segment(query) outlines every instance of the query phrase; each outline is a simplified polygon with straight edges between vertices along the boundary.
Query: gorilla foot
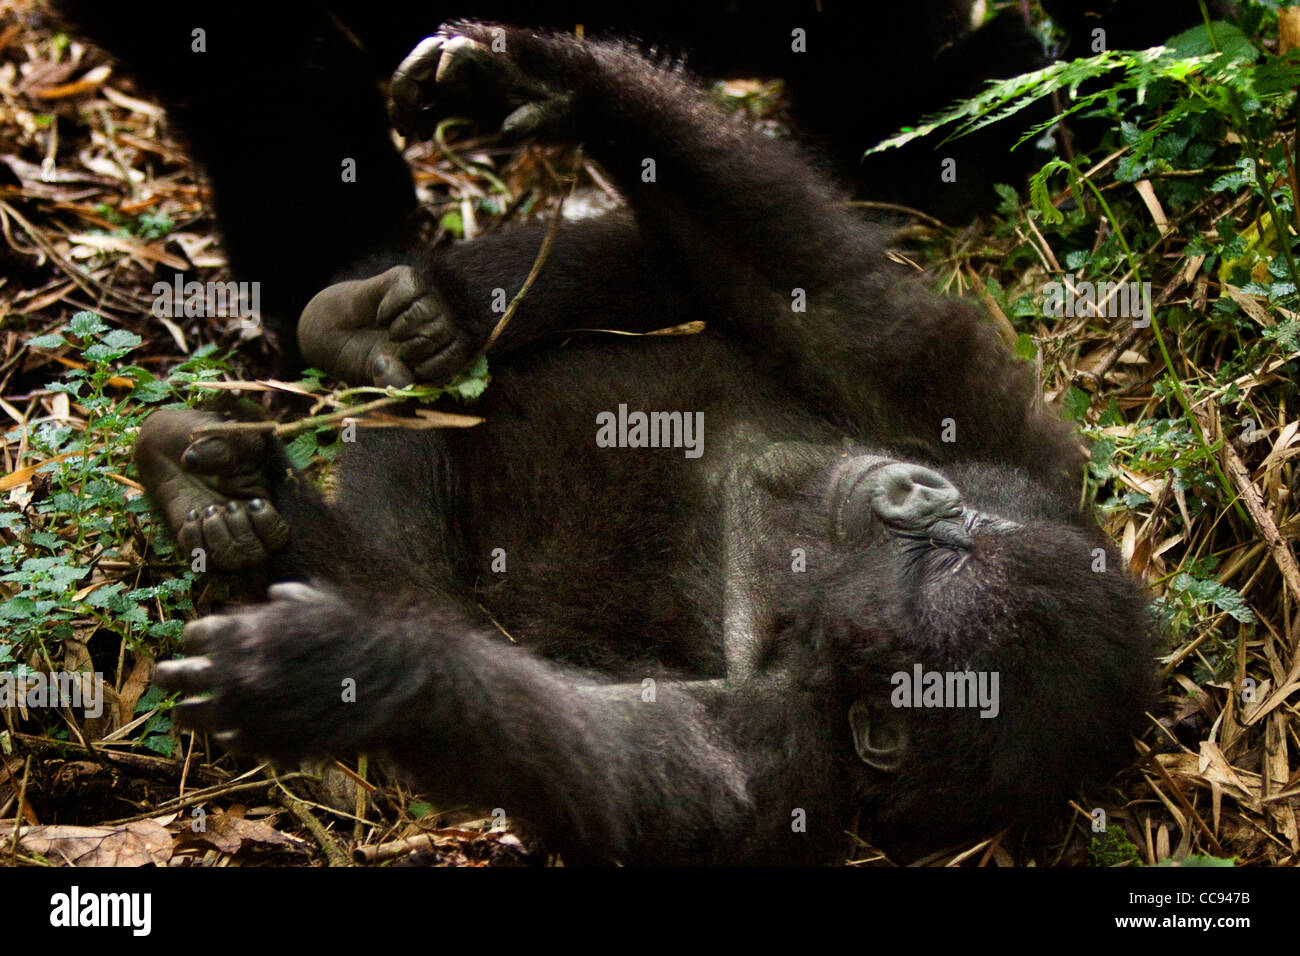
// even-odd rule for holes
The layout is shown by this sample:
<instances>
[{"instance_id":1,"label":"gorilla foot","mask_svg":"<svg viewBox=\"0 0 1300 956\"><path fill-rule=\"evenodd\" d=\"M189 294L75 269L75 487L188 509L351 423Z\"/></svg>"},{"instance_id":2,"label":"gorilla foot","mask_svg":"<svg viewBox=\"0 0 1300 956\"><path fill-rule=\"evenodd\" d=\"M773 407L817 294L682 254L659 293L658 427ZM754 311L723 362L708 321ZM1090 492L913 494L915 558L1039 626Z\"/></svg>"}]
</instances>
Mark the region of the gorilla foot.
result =
<instances>
[{"instance_id":1,"label":"gorilla foot","mask_svg":"<svg viewBox=\"0 0 1300 956\"><path fill-rule=\"evenodd\" d=\"M306 361L348 383L400 387L415 383L444 385L469 364L481 343L455 317L442 296L434 289L422 288L416 272L407 266L396 266L377 276L333 284L315 295L304 310L298 325L299 346Z\"/></svg>"},{"instance_id":2,"label":"gorilla foot","mask_svg":"<svg viewBox=\"0 0 1300 956\"><path fill-rule=\"evenodd\" d=\"M288 542L288 528L269 500L266 479L268 438L260 433L231 433L191 437L196 430L226 422L217 414L185 410L161 410L151 415L142 426L134 453L143 484L187 556L201 549L216 570L233 571L257 566Z\"/></svg>"}]
</instances>

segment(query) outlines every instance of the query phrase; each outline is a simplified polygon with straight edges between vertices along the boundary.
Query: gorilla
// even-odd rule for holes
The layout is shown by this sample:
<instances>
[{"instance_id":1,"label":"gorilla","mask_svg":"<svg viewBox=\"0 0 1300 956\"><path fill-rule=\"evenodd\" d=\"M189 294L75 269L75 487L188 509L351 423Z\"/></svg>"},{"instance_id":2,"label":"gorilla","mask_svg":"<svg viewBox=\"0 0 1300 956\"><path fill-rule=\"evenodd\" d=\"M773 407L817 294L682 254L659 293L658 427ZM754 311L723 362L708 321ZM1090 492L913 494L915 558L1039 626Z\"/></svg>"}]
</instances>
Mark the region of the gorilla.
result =
<instances>
[{"instance_id":1,"label":"gorilla","mask_svg":"<svg viewBox=\"0 0 1300 956\"><path fill-rule=\"evenodd\" d=\"M285 760L322 753L382 752L436 802L502 810L572 863L828 863L846 857L855 831L903 858L1007 825L1049 822L1080 784L1118 770L1152 691L1153 626L1142 591L1079 504L1082 451L1062 423L1037 409L1030 377L967 304L931 295L887 259L882 230L862 222L792 144L757 135L716 111L692 79L620 42L457 22L419 44L391 85L398 128L419 135L443 115L472 115L509 135L581 143L616 183L630 211L560 227L536 283L489 353L494 380L475 407L480 427L442 430L363 428L339 455L327 493L319 493L264 431L216 430L214 412L159 410L141 428L135 457L147 492L184 549L202 548L212 566L268 576L267 599L199 619L185 628L186 658L158 665L157 682L184 695L177 716L236 751ZM519 290L537 257L545 229L519 225L323 289L302 314L298 333L309 359L350 382L446 381L483 347L496 323L495 292ZM694 335L608 334L651 332L696 320L706 327Z\"/></svg>"}]
</instances>

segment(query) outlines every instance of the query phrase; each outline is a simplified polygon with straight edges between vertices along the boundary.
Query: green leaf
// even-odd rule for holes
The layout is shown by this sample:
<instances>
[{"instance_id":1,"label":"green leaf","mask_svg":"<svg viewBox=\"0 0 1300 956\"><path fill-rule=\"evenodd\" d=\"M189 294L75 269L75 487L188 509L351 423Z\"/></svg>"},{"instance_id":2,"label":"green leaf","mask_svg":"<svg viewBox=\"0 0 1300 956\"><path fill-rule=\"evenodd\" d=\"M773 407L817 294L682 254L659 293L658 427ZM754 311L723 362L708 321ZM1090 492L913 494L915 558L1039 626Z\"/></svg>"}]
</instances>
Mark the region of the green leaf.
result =
<instances>
[{"instance_id":1,"label":"green leaf","mask_svg":"<svg viewBox=\"0 0 1300 956\"><path fill-rule=\"evenodd\" d=\"M450 383L445 387L445 393L464 401L472 401L481 396L488 386L491 377L488 373L487 361L485 356L480 356L473 366L460 374Z\"/></svg>"},{"instance_id":2,"label":"green leaf","mask_svg":"<svg viewBox=\"0 0 1300 956\"><path fill-rule=\"evenodd\" d=\"M75 335L82 338L90 337L106 330L108 327L100 317L93 312L83 311L74 315L70 321L68 328Z\"/></svg>"},{"instance_id":3,"label":"green leaf","mask_svg":"<svg viewBox=\"0 0 1300 956\"><path fill-rule=\"evenodd\" d=\"M307 468L310 464L319 447L319 443L315 432L305 432L295 437L284 449L294 467L300 470Z\"/></svg>"},{"instance_id":4,"label":"green leaf","mask_svg":"<svg viewBox=\"0 0 1300 956\"><path fill-rule=\"evenodd\" d=\"M1058 158L1053 158L1031 177L1029 190L1031 204L1040 212L1045 223L1056 224L1064 221L1064 215L1053 205L1046 179L1054 172L1073 169L1068 163Z\"/></svg>"},{"instance_id":5,"label":"green leaf","mask_svg":"<svg viewBox=\"0 0 1300 956\"><path fill-rule=\"evenodd\" d=\"M56 333L52 333L34 337L28 340L26 344L30 348L54 349L68 344L62 336Z\"/></svg>"},{"instance_id":6,"label":"green leaf","mask_svg":"<svg viewBox=\"0 0 1300 956\"><path fill-rule=\"evenodd\" d=\"M111 349L120 350L123 354L140 345L142 341L141 336L123 329L113 329L102 337L102 344Z\"/></svg>"},{"instance_id":7,"label":"green leaf","mask_svg":"<svg viewBox=\"0 0 1300 956\"><path fill-rule=\"evenodd\" d=\"M1176 574L1171 583L1173 590L1185 594L1198 603L1207 604L1227 613L1236 620L1243 623L1255 623L1257 619L1254 613L1246 604L1240 593L1211 578L1196 578L1186 572Z\"/></svg>"},{"instance_id":8,"label":"green leaf","mask_svg":"<svg viewBox=\"0 0 1300 956\"><path fill-rule=\"evenodd\" d=\"M1186 59L1220 53L1231 61L1252 61L1258 58L1259 51L1245 34L1235 25L1222 21L1213 21L1211 25L1213 32L1213 39L1205 24L1200 24L1167 40L1165 46L1171 56L1180 59Z\"/></svg>"},{"instance_id":9,"label":"green leaf","mask_svg":"<svg viewBox=\"0 0 1300 956\"><path fill-rule=\"evenodd\" d=\"M464 227L462 218L459 212L453 210L444 214L439 221L439 225L457 238L464 238Z\"/></svg>"},{"instance_id":10,"label":"green leaf","mask_svg":"<svg viewBox=\"0 0 1300 956\"><path fill-rule=\"evenodd\" d=\"M1072 385L1066 392L1063 398L1063 411L1066 418L1077 421L1084 421L1091 406L1091 398L1088 393Z\"/></svg>"}]
</instances>

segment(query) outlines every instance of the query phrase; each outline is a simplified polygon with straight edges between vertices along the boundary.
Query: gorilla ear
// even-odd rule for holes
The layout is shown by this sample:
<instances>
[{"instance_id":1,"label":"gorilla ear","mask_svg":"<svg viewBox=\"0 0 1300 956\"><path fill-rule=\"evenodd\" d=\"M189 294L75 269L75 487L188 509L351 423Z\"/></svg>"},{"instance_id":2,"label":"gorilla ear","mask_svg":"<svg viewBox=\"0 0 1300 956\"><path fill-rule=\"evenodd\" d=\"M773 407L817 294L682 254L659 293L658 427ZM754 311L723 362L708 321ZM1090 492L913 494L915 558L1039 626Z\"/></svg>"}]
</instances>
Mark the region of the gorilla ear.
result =
<instances>
[{"instance_id":1,"label":"gorilla ear","mask_svg":"<svg viewBox=\"0 0 1300 956\"><path fill-rule=\"evenodd\" d=\"M849 707L849 722L858 756L871 767L886 772L897 771L907 751L907 733L905 725L898 714L892 710L873 708L862 700L857 700Z\"/></svg>"}]
</instances>

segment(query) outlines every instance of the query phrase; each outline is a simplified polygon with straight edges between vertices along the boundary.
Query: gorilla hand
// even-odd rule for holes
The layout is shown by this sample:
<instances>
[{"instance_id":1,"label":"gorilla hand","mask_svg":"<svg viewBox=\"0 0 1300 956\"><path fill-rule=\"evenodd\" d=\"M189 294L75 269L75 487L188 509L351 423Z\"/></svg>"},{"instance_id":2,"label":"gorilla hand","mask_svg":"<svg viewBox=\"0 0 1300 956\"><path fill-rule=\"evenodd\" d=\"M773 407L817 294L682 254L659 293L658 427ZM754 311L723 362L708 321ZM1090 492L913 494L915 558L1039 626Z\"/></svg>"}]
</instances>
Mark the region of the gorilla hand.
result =
<instances>
[{"instance_id":1,"label":"gorilla hand","mask_svg":"<svg viewBox=\"0 0 1300 956\"><path fill-rule=\"evenodd\" d=\"M186 625L183 640L186 658L158 663L154 680L160 687L185 694L174 714L183 725L216 735L221 744L240 752L284 759L381 747L397 728L409 726L411 712L428 685L429 659L427 639L409 617L375 618L372 603L349 598L327 586L294 582L272 585L266 602L200 618Z\"/></svg>"},{"instance_id":2,"label":"gorilla hand","mask_svg":"<svg viewBox=\"0 0 1300 956\"><path fill-rule=\"evenodd\" d=\"M562 135L571 116L574 84L566 81L564 64L581 61L586 54L579 44L527 36L526 31L469 22L444 25L438 34L422 41L400 64L392 77L389 107L392 123L405 135L427 139L440 118L454 114L501 121L502 131L512 136ZM522 65L518 46L530 47L534 53L550 45L569 54L555 58L545 76ZM534 68L543 64L533 56L524 57Z\"/></svg>"}]
</instances>

